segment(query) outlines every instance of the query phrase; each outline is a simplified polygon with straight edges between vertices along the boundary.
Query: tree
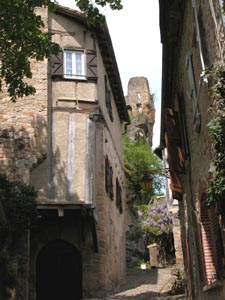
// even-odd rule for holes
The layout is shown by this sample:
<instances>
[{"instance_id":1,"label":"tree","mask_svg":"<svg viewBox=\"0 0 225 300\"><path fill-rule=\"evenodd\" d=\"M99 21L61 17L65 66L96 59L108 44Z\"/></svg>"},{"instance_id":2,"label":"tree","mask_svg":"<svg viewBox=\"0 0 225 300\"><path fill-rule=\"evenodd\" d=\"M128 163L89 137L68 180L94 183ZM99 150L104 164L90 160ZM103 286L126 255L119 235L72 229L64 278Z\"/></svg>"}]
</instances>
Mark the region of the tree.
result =
<instances>
[{"instance_id":1,"label":"tree","mask_svg":"<svg viewBox=\"0 0 225 300\"><path fill-rule=\"evenodd\" d=\"M30 66L30 59L42 60L46 57L49 57L51 53L57 53L58 49L58 45L51 42L51 35L42 31L44 24L40 16L35 14L35 8L44 6L45 7L53 8L53 3L49 0L9 0L7 1L0 1L0 58L1 62L0 69L0 87L2 87L2 81L4 80L6 84L8 93L13 101L18 97L35 93L35 88L27 83L25 79L33 77Z\"/></svg>"},{"instance_id":2,"label":"tree","mask_svg":"<svg viewBox=\"0 0 225 300\"><path fill-rule=\"evenodd\" d=\"M123 148L124 156L125 170L127 181L127 190L129 193L129 198L138 203L148 203L151 198L155 194L160 194L163 184L163 180L160 174L162 167L162 163L160 159L155 155L149 145L144 141L139 141L133 140L127 135L123 135ZM145 172L146 172L152 177L153 183L153 188L149 191L145 191L141 188L141 184L140 184Z\"/></svg>"},{"instance_id":3,"label":"tree","mask_svg":"<svg viewBox=\"0 0 225 300\"><path fill-rule=\"evenodd\" d=\"M40 16L36 15L35 8L40 7L47 7L51 10L55 8L56 4L56 0L11 0L4 1L0 1L0 90L2 87L4 81L9 95L14 102L19 97L30 95L35 93L35 88L27 82L27 79L32 78L32 74L30 64L30 58L39 61L50 57L51 53L57 54L59 46L51 41L51 34L42 31L44 24ZM94 3L90 0L74 0L81 11L86 14L88 18L90 18L92 22L100 22L104 17L100 14L99 7L103 7L109 4L112 9L122 9L121 0L95 0Z\"/></svg>"},{"instance_id":4,"label":"tree","mask_svg":"<svg viewBox=\"0 0 225 300\"><path fill-rule=\"evenodd\" d=\"M104 17L100 12L99 7L104 7L107 5L109 5L112 10L119 10L123 7L121 3L122 0L95 0L94 2L89 0L75 0L76 4L81 11L86 14L89 19L101 22Z\"/></svg>"}]
</instances>

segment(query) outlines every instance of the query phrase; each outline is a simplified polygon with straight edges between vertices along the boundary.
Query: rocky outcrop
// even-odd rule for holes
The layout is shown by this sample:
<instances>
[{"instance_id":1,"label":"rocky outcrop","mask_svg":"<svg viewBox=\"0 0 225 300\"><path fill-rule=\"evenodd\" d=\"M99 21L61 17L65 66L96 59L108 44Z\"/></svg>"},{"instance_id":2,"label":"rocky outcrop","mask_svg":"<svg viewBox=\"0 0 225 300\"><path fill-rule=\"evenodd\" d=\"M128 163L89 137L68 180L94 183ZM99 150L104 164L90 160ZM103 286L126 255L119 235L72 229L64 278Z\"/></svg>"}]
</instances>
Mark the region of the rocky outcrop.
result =
<instances>
[{"instance_id":1,"label":"rocky outcrop","mask_svg":"<svg viewBox=\"0 0 225 300\"><path fill-rule=\"evenodd\" d=\"M128 95L126 96L126 100L128 107L130 111L131 123L128 128L128 133L131 138L136 139L143 139L147 142L152 146L153 130L155 119L155 111L153 99L153 95L150 92L149 86L147 78L143 77L134 77L129 80L128 87Z\"/></svg>"},{"instance_id":2,"label":"rocky outcrop","mask_svg":"<svg viewBox=\"0 0 225 300\"><path fill-rule=\"evenodd\" d=\"M128 94L126 97L126 101L129 111L131 123L127 128L127 133L129 137L135 140L142 140L146 142L152 147L153 129L155 118L155 111L153 99L153 96L150 92L148 81L145 77L134 77L129 80L128 87ZM141 237L137 232L138 217L138 210L133 207L131 202L127 207L127 217L126 240L126 250L127 262L128 266L135 265L141 260L145 259L148 252L145 246ZM129 202L129 194L128 196L128 204Z\"/></svg>"}]
</instances>

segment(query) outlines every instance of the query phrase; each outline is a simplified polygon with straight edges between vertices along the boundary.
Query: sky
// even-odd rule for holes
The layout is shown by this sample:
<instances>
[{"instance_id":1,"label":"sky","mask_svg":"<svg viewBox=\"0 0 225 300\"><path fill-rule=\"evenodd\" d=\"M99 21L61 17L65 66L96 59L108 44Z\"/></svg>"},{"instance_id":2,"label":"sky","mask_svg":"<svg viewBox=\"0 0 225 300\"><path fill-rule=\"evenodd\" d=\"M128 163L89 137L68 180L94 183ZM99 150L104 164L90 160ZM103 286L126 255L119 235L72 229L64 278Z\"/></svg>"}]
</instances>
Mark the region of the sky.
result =
<instances>
[{"instance_id":1,"label":"sky","mask_svg":"<svg viewBox=\"0 0 225 300\"><path fill-rule=\"evenodd\" d=\"M119 11L112 11L109 7L103 8L103 13L105 14L118 66L123 87L124 95L127 95L127 88L129 79L133 77L140 76L147 77L149 84L150 92L154 94L154 100L156 112L156 120L153 133L153 149L159 145L160 127L161 76L162 63L162 53L160 40L159 23L159 15L158 0L122 0L123 9ZM58 4L76 9L74 0L58 0Z\"/></svg>"}]
</instances>

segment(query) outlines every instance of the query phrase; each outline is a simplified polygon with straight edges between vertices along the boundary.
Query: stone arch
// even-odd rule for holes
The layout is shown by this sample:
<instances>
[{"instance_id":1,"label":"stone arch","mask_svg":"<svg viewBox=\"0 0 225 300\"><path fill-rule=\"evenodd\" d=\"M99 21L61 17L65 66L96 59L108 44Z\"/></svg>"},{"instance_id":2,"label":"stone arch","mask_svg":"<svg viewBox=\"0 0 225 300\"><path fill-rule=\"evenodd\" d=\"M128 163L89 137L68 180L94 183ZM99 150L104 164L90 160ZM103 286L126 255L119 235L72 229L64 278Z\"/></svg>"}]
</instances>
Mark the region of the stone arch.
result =
<instances>
[{"instance_id":1,"label":"stone arch","mask_svg":"<svg viewBox=\"0 0 225 300\"><path fill-rule=\"evenodd\" d=\"M71 244L61 239L57 239L49 243L42 248L37 257L36 264L36 290L37 300L47 300L51 299L58 300L77 300L82 299L82 263L81 256L78 250Z\"/></svg>"}]
</instances>

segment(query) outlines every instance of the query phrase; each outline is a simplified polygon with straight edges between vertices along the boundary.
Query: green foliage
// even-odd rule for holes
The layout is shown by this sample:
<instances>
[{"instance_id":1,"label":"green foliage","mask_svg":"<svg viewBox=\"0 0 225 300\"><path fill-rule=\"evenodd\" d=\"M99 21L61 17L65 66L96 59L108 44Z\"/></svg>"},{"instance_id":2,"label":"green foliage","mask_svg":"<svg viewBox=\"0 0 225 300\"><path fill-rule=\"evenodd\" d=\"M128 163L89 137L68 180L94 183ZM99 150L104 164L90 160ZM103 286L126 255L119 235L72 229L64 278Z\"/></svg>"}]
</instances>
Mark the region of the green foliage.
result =
<instances>
[{"instance_id":1,"label":"green foliage","mask_svg":"<svg viewBox=\"0 0 225 300\"><path fill-rule=\"evenodd\" d=\"M32 186L22 183L8 180L5 175L0 175L0 198L5 214L6 214L7 224L0 228L0 266L4 280L4 283L7 288L12 288L16 287L18 276L18 272L23 273L24 263L24 251L20 249L19 244L20 244L20 240L23 236L25 232L37 218L36 201L37 193Z\"/></svg>"},{"instance_id":2,"label":"green foliage","mask_svg":"<svg viewBox=\"0 0 225 300\"><path fill-rule=\"evenodd\" d=\"M171 295L177 295L184 294L185 292L186 284L185 275L184 277L184 272L183 272L179 270L178 269L175 275L176 276L175 280L172 285L171 288L170 292L168 293Z\"/></svg>"},{"instance_id":3,"label":"green foliage","mask_svg":"<svg viewBox=\"0 0 225 300\"><path fill-rule=\"evenodd\" d=\"M157 203L159 204L146 205L143 211L143 217L142 215L141 225L142 231L146 241L146 245L152 242L156 242L156 237L172 232L172 221L170 215L169 215L166 203Z\"/></svg>"},{"instance_id":4,"label":"green foliage","mask_svg":"<svg viewBox=\"0 0 225 300\"><path fill-rule=\"evenodd\" d=\"M9 254L9 252L3 252L1 253L0 254L0 260L2 275L4 284L8 287L6 288L13 288L15 287L17 283L18 273L18 261L16 257Z\"/></svg>"},{"instance_id":5,"label":"green foliage","mask_svg":"<svg viewBox=\"0 0 225 300\"><path fill-rule=\"evenodd\" d=\"M211 177L207 191L207 205L209 206L213 205L217 202L222 201L225 196L225 66L220 66L208 72L208 76L211 82L211 87L209 93L212 99L212 104L210 110L212 118L208 125L209 131L213 146L214 150L214 165L215 169L211 176Z\"/></svg>"},{"instance_id":6,"label":"green foliage","mask_svg":"<svg viewBox=\"0 0 225 300\"><path fill-rule=\"evenodd\" d=\"M107 5L109 5L112 10L119 10L123 7L121 3L122 0L97 0L93 1L89 0L75 0L76 4L81 11L87 16L89 20L96 22L101 22L104 20L104 16L100 13L99 7L104 7Z\"/></svg>"},{"instance_id":7,"label":"green foliage","mask_svg":"<svg viewBox=\"0 0 225 300\"><path fill-rule=\"evenodd\" d=\"M53 3L49 0L34 0L30 1L26 0L9 0L7 1L0 1L0 57L1 61L0 70L0 89L2 86L2 81L4 80L6 84L8 93L14 102L16 98L35 93L35 88L26 82L26 78L32 78L30 63L31 58L41 61L46 57L49 57L51 53L57 53L59 48L57 44L51 42L51 35L42 31L44 24L40 16L35 14L35 8L44 6L53 9Z\"/></svg>"},{"instance_id":8,"label":"green foliage","mask_svg":"<svg viewBox=\"0 0 225 300\"><path fill-rule=\"evenodd\" d=\"M225 1L223 0L222 3L223 13L225 13Z\"/></svg>"},{"instance_id":9,"label":"green foliage","mask_svg":"<svg viewBox=\"0 0 225 300\"><path fill-rule=\"evenodd\" d=\"M153 152L150 147L146 142L142 141L139 142L134 140L131 140L128 135L123 135L123 147L125 167L127 182L127 189L131 195L132 193L135 199L136 196L136 202L141 203L148 203L151 197L155 194L160 193L163 185L163 180L160 175L160 171L162 167L161 161ZM148 172L152 176L153 180L153 187L151 191L144 191L141 187L140 183L144 175L144 172Z\"/></svg>"},{"instance_id":10,"label":"green foliage","mask_svg":"<svg viewBox=\"0 0 225 300\"><path fill-rule=\"evenodd\" d=\"M138 262L134 268L138 270L142 268L142 265L145 265L146 269L151 269L151 265L150 262L143 259L142 259L139 261Z\"/></svg>"},{"instance_id":11,"label":"green foliage","mask_svg":"<svg viewBox=\"0 0 225 300\"><path fill-rule=\"evenodd\" d=\"M142 205L142 216L140 222L140 228L142 237L144 242L146 246L156 243L159 247L159 256L162 261L173 262L174 258L174 248L172 228L172 220L167 208L166 202L156 203L153 202L151 205Z\"/></svg>"},{"instance_id":12,"label":"green foliage","mask_svg":"<svg viewBox=\"0 0 225 300\"><path fill-rule=\"evenodd\" d=\"M24 229L28 228L28 223L35 221L37 217L36 202L37 193L32 186L23 183L12 181L7 180L6 176L0 174L0 199L3 205L4 211L6 215L7 223L6 227L10 228L10 232L23 233Z\"/></svg>"}]
</instances>

